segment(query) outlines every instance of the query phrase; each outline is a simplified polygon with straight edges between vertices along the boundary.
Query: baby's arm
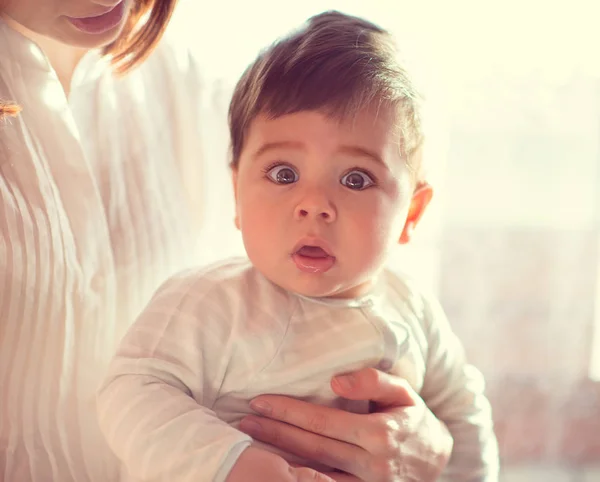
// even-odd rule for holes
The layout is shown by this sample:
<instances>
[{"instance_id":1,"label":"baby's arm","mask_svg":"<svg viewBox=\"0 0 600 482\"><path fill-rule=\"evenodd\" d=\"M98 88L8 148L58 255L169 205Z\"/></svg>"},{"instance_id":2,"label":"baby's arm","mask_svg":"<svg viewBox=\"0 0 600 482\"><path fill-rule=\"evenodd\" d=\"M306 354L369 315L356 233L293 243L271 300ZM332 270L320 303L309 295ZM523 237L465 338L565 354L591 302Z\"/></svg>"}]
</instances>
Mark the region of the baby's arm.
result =
<instances>
[{"instance_id":1,"label":"baby's arm","mask_svg":"<svg viewBox=\"0 0 600 482\"><path fill-rule=\"evenodd\" d=\"M484 393L484 378L477 369L467 363L462 345L453 332L439 304L433 300L425 300L424 320L428 338L428 353L426 377L421 395L432 412L446 424L454 440L454 445L450 461L442 479L454 482L496 482L498 478L498 447L494 432L490 405Z\"/></svg>"},{"instance_id":2,"label":"baby's arm","mask_svg":"<svg viewBox=\"0 0 600 482\"><path fill-rule=\"evenodd\" d=\"M179 278L168 281L159 291L123 340L110 366L108 375L98 395L98 409L100 426L110 446L136 480L182 482L222 482L251 443L250 437L221 421L211 409L231 358L235 333L227 308L231 305L222 294L216 297L192 279ZM271 464L263 465L264 475L274 476L276 480L299 480L290 476L287 461L269 453ZM258 450L253 448L249 455L245 455L242 463L248 465L250 456ZM260 477L262 472L257 470L255 476Z\"/></svg>"}]
</instances>

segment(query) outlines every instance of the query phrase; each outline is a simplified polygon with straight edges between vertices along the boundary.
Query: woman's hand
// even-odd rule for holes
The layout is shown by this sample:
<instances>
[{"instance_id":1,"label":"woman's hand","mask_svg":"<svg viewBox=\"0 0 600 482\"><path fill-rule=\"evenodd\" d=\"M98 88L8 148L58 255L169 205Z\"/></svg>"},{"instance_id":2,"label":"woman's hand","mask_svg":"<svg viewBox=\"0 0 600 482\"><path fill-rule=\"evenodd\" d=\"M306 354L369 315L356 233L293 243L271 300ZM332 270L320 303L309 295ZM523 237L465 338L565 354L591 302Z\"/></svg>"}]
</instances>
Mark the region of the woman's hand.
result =
<instances>
[{"instance_id":1,"label":"woman's hand","mask_svg":"<svg viewBox=\"0 0 600 482\"><path fill-rule=\"evenodd\" d=\"M357 414L274 395L259 396L251 402L251 407L263 417L251 415L244 418L240 428L252 437L309 460L321 463L342 471L326 474L338 482L434 482L446 466L452 449L452 439L447 429L433 414L405 380L368 368L349 375L335 377L330 384L338 396L353 400L372 400L375 411L369 414Z\"/></svg>"}]
</instances>

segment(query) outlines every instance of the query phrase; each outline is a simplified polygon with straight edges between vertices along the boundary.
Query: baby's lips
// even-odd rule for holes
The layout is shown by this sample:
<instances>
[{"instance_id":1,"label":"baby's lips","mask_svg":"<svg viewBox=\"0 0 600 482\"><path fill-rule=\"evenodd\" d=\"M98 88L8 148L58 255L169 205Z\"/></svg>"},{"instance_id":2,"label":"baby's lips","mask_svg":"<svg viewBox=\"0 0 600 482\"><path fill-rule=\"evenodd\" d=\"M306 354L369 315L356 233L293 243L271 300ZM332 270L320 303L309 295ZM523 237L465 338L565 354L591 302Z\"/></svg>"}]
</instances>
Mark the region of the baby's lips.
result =
<instances>
[{"instance_id":1,"label":"baby's lips","mask_svg":"<svg viewBox=\"0 0 600 482\"><path fill-rule=\"evenodd\" d=\"M302 256L313 258L325 258L330 256L324 249L318 246L311 246L305 245L300 248L296 253Z\"/></svg>"}]
</instances>

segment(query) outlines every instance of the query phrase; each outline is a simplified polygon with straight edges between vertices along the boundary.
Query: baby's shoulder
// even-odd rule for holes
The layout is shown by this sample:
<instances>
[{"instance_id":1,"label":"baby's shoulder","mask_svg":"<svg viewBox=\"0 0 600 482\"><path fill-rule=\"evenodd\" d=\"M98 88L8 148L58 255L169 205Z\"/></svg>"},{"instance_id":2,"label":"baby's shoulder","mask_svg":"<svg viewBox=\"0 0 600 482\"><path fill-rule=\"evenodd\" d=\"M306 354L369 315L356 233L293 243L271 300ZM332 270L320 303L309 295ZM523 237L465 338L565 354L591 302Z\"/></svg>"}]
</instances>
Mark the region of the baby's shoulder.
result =
<instances>
[{"instance_id":1,"label":"baby's shoulder","mask_svg":"<svg viewBox=\"0 0 600 482\"><path fill-rule=\"evenodd\" d=\"M218 293L222 296L228 295L232 296L244 288L245 284L258 282L257 271L247 259L239 257L222 260L206 265L191 267L176 273L166 280L159 289L157 293L172 292L178 292L194 298L203 298L210 294Z\"/></svg>"},{"instance_id":2,"label":"baby's shoulder","mask_svg":"<svg viewBox=\"0 0 600 482\"><path fill-rule=\"evenodd\" d=\"M407 307L416 312L421 311L424 300L425 294L423 289L415 279L404 273L389 269L384 270L382 277L383 286L386 298L395 304Z\"/></svg>"},{"instance_id":3,"label":"baby's shoulder","mask_svg":"<svg viewBox=\"0 0 600 482\"><path fill-rule=\"evenodd\" d=\"M433 318L436 317L439 310L439 303L435 295L418 281L407 274L386 268L382 275L382 281L384 289L386 304L396 311L400 313L405 320L409 320L423 328L427 330Z\"/></svg>"},{"instance_id":4,"label":"baby's shoulder","mask_svg":"<svg viewBox=\"0 0 600 482\"><path fill-rule=\"evenodd\" d=\"M176 297L182 309L197 311L218 313L228 318L251 317L272 307L277 307L283 312L292 301L289 294L269 281L252 265L248 259L239 257L222 260L205 266L192 268L180 272L171 277L160 287L155 296Z\"/></svg>"}]
</instances>

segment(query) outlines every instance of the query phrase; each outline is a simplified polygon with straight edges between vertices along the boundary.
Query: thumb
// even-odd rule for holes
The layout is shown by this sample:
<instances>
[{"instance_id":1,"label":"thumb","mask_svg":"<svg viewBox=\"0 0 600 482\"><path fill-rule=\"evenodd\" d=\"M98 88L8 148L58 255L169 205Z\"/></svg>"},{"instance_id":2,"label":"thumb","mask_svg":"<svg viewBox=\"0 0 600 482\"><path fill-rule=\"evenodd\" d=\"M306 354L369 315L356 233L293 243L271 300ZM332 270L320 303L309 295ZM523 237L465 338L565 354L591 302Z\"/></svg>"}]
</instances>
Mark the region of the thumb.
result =
<instances>
[{"instance_id":1,"label":"thumb","mask_svg":"<svg viewBox=\"0 0 600 482\"><path fill-rule=\"evenodd\" d=\"M293 476L295 482L335 482L335 480L327 475L310 468L304 467L290 467L290 472Z\"/></svg>"},{"instance_id":2,"label":"thumb","mask_svg":"<svg viewBox=\"0 0 600 482\"><path fill-rule=\"evenodd\" d=\"M412 406L416 405L420 399L419 395L415 392L405 379L379 371L373 368L366 368L351 373L339 375L332 378L331 387L336 394L342 397L352 400L369 400L376 403L381 408L386 408Z\"/></svg>"},{"instance_id":3,"label":"thumb","mask_svg":"<svg viewBox=\"0 0 600 482\"><path fill-rule=\"evenodd\" d=\"M333 473L327 472L326 475L328 475L333 481L338 482L361 482L361 480L354 476L349 474L338 472Z\"/></svg>"}]
</instances>

